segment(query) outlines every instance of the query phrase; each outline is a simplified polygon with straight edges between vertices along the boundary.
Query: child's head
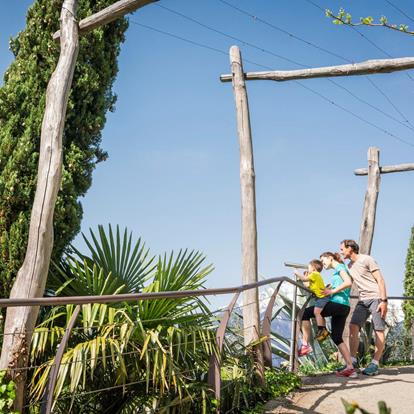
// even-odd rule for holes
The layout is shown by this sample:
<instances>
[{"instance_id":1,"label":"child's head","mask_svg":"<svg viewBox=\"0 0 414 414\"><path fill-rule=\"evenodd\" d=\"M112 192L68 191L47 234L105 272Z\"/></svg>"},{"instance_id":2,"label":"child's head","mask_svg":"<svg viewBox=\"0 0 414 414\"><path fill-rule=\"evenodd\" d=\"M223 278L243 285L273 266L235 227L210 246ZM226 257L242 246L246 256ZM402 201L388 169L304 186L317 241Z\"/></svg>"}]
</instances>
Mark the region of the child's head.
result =
<instances>
[{"instance_id":1,"label":"child's head","mask_svg":"<svg viewBox=\"0 0 414 414\"><path fill-rule=\"evenodd\" d=\"M315 260L311 260L308 265L308 270L310 273L313 272L321 272L323 268L323 265L321 261L317 259L313 259Z\"/></svg>"}]
</instances>

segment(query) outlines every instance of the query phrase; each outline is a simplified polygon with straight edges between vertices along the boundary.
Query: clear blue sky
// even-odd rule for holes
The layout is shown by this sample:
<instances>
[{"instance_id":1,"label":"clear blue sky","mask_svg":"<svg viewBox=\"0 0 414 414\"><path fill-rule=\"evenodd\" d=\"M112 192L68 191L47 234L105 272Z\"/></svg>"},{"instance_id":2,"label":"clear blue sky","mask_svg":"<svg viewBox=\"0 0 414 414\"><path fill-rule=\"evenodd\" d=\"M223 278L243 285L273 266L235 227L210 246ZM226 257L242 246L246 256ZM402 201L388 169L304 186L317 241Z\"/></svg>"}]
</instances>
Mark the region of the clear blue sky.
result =
<instances>
[{"instance_id":1,"label":"clear blue sky","mask_svg":"<svg viewBox=\"0 0 414 414\"><path fill-rule=\"evenodd\" d=\"M131 23L119 60L120 70L115 86L118 99L115 113L109 115L103 135L103 148L110 152L108 161L97 166L91 188L82 202L84 208L83 231L101 224L111 223L126 226L145 240L154 254L186 247L203 251L216 267L208 282L208 286L240 285L240 225L239 154L231 85L219 82L219 74L230 72L227 55L199 47ZM285 260L305 262L326 250L336 250L342 238L358 238L366 178L353 176L353 169L366 166L367 147L374 145L380 147L382 165L414 162L414 147L407 145L346 113L294 82L278 83L261 81L248 83L252 123L256 172L259 251L259 274L266 277L290 274L282 265ZM226 0L263 19L320 46L354 61L387 57L352 28L333 25L323 12L305 0L279 1ZM240 39L309 66L340 64L344 61L300 42L230 8L218 0L164 0L160 4ZM404 261L414 215L413 173L383 175L379 200L376 231L372 254L382 266L390 294L403 293ZM244 58L277 69L294 69L298 66L211 31L155 5L151 5L132 15L131 20L225 51L234 43L241 47ZM377 112L326 80L308 80L303 83L375 125L390 132L414 145L413 131ZM13 57L8 49L8 38L24 27L25 12L32 1L22 0L18 2L0 1L0 72L4 72ZM376 75L371 78L413 124L414 82L404 73ZM377 17L383 14L396 23L414 24L383 0L335 1L311 0L321 7L336 10L342 5L356 17L371 14ZM383 29L363 28L359 31L392 56L409 56L413 49L414 38ZM405 123L401 116L364 76L335 79L359 97ZM408 0L393 0L405 13L414 18L414 5ZM245 63L245 70L261 70L256 65Z\"/></svg>"}]
</instances>

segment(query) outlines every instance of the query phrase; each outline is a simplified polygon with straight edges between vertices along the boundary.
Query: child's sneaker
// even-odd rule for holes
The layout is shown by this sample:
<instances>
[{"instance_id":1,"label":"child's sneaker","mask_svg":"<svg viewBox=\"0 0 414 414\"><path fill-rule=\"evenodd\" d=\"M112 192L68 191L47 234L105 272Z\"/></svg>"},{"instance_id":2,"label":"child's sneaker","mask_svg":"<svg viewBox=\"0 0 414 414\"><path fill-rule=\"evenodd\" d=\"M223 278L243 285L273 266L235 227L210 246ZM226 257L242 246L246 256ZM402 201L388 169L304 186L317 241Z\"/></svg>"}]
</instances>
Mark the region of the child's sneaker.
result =
<instances>
[{"instance_id":1,"label":"child's sneaker","mask_svg":"<svg viewBox=\"0 0 414 414\"><path fill-rule=\"evenodd\" d=\"M358 375L355 368L345 368L344 370L340 371L339 371L335 374L340 377L357 378L358 376Z\"/></svg>"},{"instance_id":2,"label":"child's sneaker","mask_svg":"<svg viewBox=\"0 0 414 414\"><path fill-rule=\"evenodd\" d=\"M328 338L330 334L328 330L325 328L318 330L317 335L316 334L315 338L318 342L322 342Z\"/></svg>"},{"instance_id":3,"label":"child's sneaker","mask_svg":"<svg viewBox=\"0 0 414 414\"><path fill-rule=\"evenodd\" d=\"M302 344L301 348L299 349L298 354L299 357L308 355L308 354L313 352L312 347L309 345Z\"/></svg>"},{"instance_id":4,"label":"child's sneaker","mask_svg":"<svg viewBox=\"0 0 414 414\"><path fill-rule=\"evenodd\" d=\"M366 368L361 371L363 375L373 376L378 375L379 371L378 369L378 365L376 364L371 362Z\"/></svg>"}]
</instances>

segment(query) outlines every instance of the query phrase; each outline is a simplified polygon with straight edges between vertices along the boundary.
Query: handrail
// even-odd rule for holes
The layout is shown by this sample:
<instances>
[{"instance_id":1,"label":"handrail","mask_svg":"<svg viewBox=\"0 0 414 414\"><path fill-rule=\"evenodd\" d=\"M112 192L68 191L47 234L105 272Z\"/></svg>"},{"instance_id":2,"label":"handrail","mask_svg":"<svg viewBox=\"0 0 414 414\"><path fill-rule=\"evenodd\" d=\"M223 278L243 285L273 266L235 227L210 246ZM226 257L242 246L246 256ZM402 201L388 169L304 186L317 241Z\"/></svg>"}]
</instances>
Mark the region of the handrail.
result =
<instances>
[{"instance_id":1,"label":"handrail","mask_svg":"<svg viewBox=\"0 0 414 414\"><path fill-rule=\"evenodd\" d=\"M65 305L71 304L106 303L114 303L126 301L131 301L152 300L166 298L177 298L203 296L218 295L222 295L244 291L265 285L278 282L287 282L304 290L311 293L311 291L299 283L286 276L283 276L261 280L257 282L234 287L222 288L211 288L196 290L170 291L161 292L139 293L133 293L110 295L83 296L47 297L0 299L0 308L5 307L36 306ZM388 296L388 299L407 300L414 300L414 296ZM351 296L351 298L358 298L358 296Z\"/></svg>"},{"instance_id":2,"label":"handrail","mask_svg":"<svg viewBox=\"0 0 414 414\"><path fill-rule=\"evenodd\" d=\"M221 383L220 366L221 353L226 329L232 312L240 293L247 290L274 283L277 285L269 301L264 317L261 332L266 339L263 345L266 366L271 364L271 342L270 333L272 309L282 284L286 282L309 293L313 293L302 284L286 276L281 276L235 287L192 290L140 293L134 293L110 295L27 298L0 299L0 307L41 306L77 304L77 315L73 316L64 337L59 346L55 361L56 365L49 375L49 386L45 393L42 413L50 414L51 410L55 385L62 357L76 318L80 310L79 305L93 303L115 303L129 301L136 301L205 296L216 295L235 294L227 309L223 310L223 317L219 325L216 337L218 347L217 354L213 354L211 359L208 380L218 399L220 398ZM300 330L299 326L306 306L311 296L311 294L302 305L297 316L292 337L292 349L295 350ZM414 296L389 296L387 299L414 300ZM291 365L291 370L297 370L297 356L294 351L293 359ZM354 299L359 297L350 296Z\"/></svg>"},{"instance_id":3,"label":"handrail","mask_svg":"<svg viewBox=\"0 0 414 414\"><path fill-rule=\"evenodd\" d=\"M268 279L248 284L235 287L207 289L194 290L172 291L144 293L133 293L112 295L78 296L55 297L25 298L0 299L0 307L36 306L62 305L75 304L100 303L114 303L126 301L131 301L152 300L166 298L177 298L203 296L216 295L222 295L232 293L240 292L265 285L278 282L285 281L296 285L303 288L303 286L293 281L289 277L283 276Z\"/></svg>"}]
</instances>

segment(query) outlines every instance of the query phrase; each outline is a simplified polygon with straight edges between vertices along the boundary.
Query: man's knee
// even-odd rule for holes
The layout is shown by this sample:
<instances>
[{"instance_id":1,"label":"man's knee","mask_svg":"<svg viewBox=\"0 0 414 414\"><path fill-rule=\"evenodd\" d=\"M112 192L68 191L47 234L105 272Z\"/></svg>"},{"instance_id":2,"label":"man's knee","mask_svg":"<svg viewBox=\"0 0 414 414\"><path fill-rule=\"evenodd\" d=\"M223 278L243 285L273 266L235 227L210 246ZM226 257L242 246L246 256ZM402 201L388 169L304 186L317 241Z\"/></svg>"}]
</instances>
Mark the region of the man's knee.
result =
<instances>
[{"instance_id":1,"label":"man's knee","mask_svg":"<svg viewBox=\"0 0 414 414\"><path fill-rule=\"evenodd\" d=\"M360 331L360 326L356 324L350 323L349 328L351 337L352 336L358 336Z\"/></svg>"}]
</instances>

